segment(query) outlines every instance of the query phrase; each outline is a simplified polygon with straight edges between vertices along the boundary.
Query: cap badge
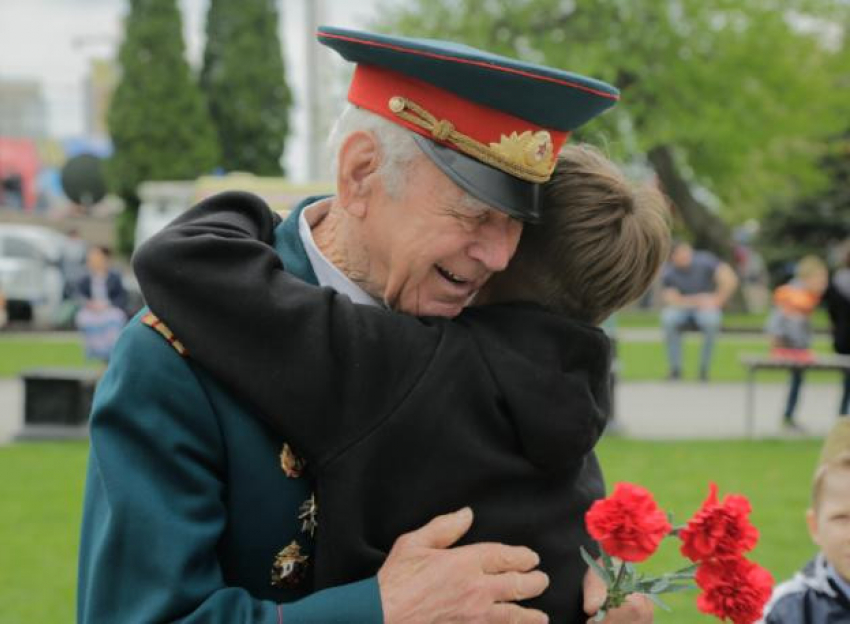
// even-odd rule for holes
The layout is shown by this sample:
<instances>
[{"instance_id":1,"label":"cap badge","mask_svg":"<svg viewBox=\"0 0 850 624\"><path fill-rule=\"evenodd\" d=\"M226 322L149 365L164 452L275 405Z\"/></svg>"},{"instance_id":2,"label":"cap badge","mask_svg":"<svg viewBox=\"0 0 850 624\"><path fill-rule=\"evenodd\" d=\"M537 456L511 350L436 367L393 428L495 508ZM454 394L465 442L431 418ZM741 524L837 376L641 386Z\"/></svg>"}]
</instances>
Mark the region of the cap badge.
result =
<instances>
[{"instance_id":1,"label":"cap badge","mask_svg":"<svg viewBox=\"0 0 850 624\"><path fill-rule=\"evenodd\" d=\"M552 160L553 146L551 135L546 131L540 131L534 132L526 131L519 134L512 132L510 136L502 135L500 143L490 143L490 149L513 162L522 163L532 168L540 168L545 171Z\"/></svg>"},{"instance_id":2,"label":"cap badge","mask_svg":"<svg viewBox=\"0 0 850 624\"><path fill-rule=\"evenodd\" d=\"M299 545L296 541L292 541L289 545L280 551L276 556L272 566L271 577L271 585L282 588L298 586L304 579L309 557L301 554L301 550Z\"/></svg>"},{"instance_id":3,"label":"cap badge","mask_svg":"<svg viewBox=\"0 0 850 624\"><path fill-rule=\"evenodd\" d=\"M428 132L434 140L450 144L457 150L478 160L513 176L532 183L541 183L549 180L555 165L551 135L546 131L525 131L520 134L513 132L507 137L502 135L500 142L487 145L458 131L450 120L438 119L426 109L407 98L400 96L392 96L387 104L390 111L400 118Z\"/></svg>"}]
</instances>

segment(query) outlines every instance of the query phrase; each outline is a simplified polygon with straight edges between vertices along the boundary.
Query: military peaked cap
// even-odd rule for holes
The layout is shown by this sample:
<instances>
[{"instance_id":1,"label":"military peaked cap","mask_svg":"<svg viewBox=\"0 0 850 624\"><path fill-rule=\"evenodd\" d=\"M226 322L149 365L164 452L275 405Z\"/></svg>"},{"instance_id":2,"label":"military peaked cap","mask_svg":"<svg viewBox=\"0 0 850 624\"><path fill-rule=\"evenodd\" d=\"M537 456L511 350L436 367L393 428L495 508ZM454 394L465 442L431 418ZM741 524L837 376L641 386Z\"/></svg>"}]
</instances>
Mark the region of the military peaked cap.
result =
<instances>
[{"instance_id":1,"label":"military peaked cap","mask_svg":"<svg viewBox=\"0 0 850 624\"><path fill-rule=\"evenodd\" d=\"M447 176L478 199L514 217L532 222L539 220L538 185L550 179L560 148L573 130L614 105L620 97L617 89L603 82L569 72L499 56L464 45L440 40L404 38L322 26L317 33L319 41L337 51L343 58L357 65L348 95L349 101L412 131L418 145Z\"/></svg>"}]
</instances>

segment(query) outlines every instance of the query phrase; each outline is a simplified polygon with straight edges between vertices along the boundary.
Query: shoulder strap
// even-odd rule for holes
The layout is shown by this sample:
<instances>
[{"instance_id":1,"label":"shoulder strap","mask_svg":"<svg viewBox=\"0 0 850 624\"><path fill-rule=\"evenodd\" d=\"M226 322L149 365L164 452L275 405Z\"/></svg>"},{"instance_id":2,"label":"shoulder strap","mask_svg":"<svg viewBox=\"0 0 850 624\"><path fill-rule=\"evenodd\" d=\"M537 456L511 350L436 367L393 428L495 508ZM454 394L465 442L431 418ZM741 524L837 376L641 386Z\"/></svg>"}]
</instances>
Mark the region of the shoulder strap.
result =
<instances>
[{"instance_id":1,"label":"shoulder strap","mask_svg":"<svg viewBox=\"0 0 850 624\"><path fill-rule=\"evenodd\" d=\"M187 352L183 344L175 337L173 333L155 314L149 312L142 317L141 322L153 329L163 336L166 340L181 356L186 357Z\"/></svg>"}]
</instances>

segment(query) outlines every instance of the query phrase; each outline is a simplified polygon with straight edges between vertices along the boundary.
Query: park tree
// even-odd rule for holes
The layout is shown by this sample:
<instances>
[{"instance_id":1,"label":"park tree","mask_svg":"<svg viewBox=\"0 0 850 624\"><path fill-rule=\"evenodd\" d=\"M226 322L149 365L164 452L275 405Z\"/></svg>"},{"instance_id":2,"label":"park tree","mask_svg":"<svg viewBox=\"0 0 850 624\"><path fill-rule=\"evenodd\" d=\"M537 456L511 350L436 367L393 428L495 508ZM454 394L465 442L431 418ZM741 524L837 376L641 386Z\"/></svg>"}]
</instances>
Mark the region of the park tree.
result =
<instances>
[{"instance_id":1,"label":"park tree","mask_svg":"<svg viewBox=\"0 0 850 624\"><path fill-rule=\"evenodd\" d=\"M826 183L818 165L826 137L837 134L850 113L850 99L838 87L841 66L832 24L846 15L848 4L838 0L410 0L403 4L387 3L381 27L411 35L452 39L499 53L575 71L611 82L622 90L622 103L575 134L577 139L599 144L616 159L647 163L656 174L696 244L731 259L730 223L761 216L776 196L794 196Z\"/></svg>"},{"instance_id":2,"label":"park tree","mask_svg":"<svg viewBox=\"0 0 850 624\"><path fill-rule=\"evenodd\" d=\"M761 222L758 243L775 282L780 282L790 277L790 268L796 260L811 253L822 257L850 237L850 130L827 142L828 151L821 161L821 170L828 176L829 184L820 191L801 197L776 200L769 208Z\"/></svg>"},{"instance_id":3,"label":"park tree","mask_svg":"<svg viewBox=\"0 0 850 624\"><path fill-rule=\"evenodd\" d=\"M217 131L222 149L222 166L227 170L245 171L260 175L282 175L281 159L289 127L288 114L291 102L291 94L286 82L281 45L278 35L278 15L274 0L211 0L206 27L207 37L201 81Z\"/></svg>"},{"instance_id":4,"label":"park tree","mask_svg":"<svg viewBox=\"0 0 850 624\"><path fill-rule=\"evenodd\" d=\"M119 54L121 76L108 112L108 126L115 152L107 164L107 175L111 188L125 201L125 209L119 224L119 247L124 254L132 251L133 235L139 202L136 187L145 180L190 180L215 168L219 159L218 143L202 94L186 60L180 15L175 0L129 0L130 11L125 21L125 31Z\"/></svg>"}]
</instances>

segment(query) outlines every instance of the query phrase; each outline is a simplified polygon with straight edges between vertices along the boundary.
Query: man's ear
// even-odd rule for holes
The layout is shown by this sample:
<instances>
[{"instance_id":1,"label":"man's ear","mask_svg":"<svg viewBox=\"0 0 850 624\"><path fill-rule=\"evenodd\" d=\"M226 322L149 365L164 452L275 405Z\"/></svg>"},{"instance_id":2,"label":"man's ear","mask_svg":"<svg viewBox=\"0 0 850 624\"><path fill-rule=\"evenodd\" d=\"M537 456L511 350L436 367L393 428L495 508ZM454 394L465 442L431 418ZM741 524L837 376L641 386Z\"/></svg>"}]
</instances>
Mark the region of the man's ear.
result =
<instances>
[{"instance_id":1,"label":"man's ear","mask_svg":"<svg viewBox=\"0 0 850 624\"><path fill-rule=\"evenodd\" d=\"M811 539L816 545L820 546L820 543L818 535L818 526L816 514L813 509L809 508L806 513L806 519L807 525Z\"/></svg>"},{"instance_id":2,"label":"man's ear","mask_svg":"<svg viewBox=\"0 0 850 624\"><path fill-rule=\"evenodd\" d=\"M374 191L377 170L380 166L381 156L380 148L376 138L372 133L365 131L355 131L346 137L341 146L338 156L337 195L341 206L355 217L361 218L365 216L369 203L370 197Z\"/></svg>"}]
</instances>

